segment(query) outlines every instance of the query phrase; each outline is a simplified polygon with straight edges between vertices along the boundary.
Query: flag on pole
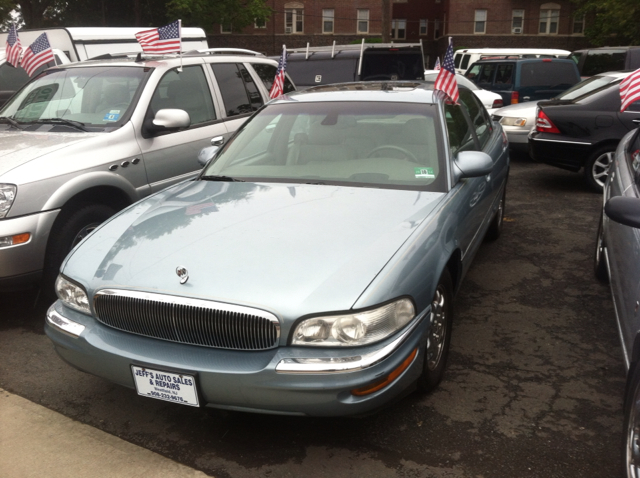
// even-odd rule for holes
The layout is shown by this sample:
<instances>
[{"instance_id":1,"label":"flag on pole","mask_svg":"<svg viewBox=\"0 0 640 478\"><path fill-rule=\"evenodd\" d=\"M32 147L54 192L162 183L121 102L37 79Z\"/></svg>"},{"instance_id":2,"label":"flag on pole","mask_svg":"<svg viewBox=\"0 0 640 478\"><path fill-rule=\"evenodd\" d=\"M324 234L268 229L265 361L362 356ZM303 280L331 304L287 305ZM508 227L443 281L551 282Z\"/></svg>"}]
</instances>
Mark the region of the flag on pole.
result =
<instances>
[{"instance_id":1,"label":"flag on pole","mask_svg":"<svg viewBox=\"0 0 640 478\"><path fill-rule=\"evenodd\" d=\"M441 66L440 61L438 56L436 59L436 61L434 66L434 70L437 71L441 70Z\"/></svg>"},{"instance_id":2,"label":"flag on pole","mask_svg":"<svg viewBox=\"0 0 640 478\"><path fill-rule=\"evenodd\" d=\"M285 76L286 66L286 58L287 54L285 45L283 45L282 55L279 60L278 67L272 87L270 91L270 98L277 98L283 94L283 88Z\"/></svg>"},{"instance_id":3,"label":"flag on pole","mask_svg":"<svg viewBox=\"0 0 640 478\"><path fill-rule=\"evenodd\" d=\"M6 44L6 61L14 67L18 67L23 50L21 44L17 31L15 24L12 24L9 30L7 39Z\"/></svg>"},{"instance_id":4,"label":"flag on pole","mask_svg":"<svg viewBox=\"0 0 640 478\"><path fill-rule=\"evenodd\" d=\"M628 106L637 101L640 101L640 69L638 69L623 80L620 84L621 107L619 111L624 112Z\"/></svg>"},{"instance_id":5,"label":"flag on pole","mask_svg":"<svg viewBox=\"0 0 640 478\"><path fill-rule=\"evenodd\" d=\"M54 60L53 52L46 33L42 33L29 47L25 49L20 64L26 71L29 76L33 75L37 69L49 62Z\"/></svg>"},{"instance_id":6,"label":"flag on pole","mask_svg":"<svg viewBox=\"0 0 640 478\"><path fill-rule=\"evenodd\" d=\"M177 52L181 52L181 20L178 20L165 26L136 33L135 36L145 53L153 53L157 54Z\"/></svg>"},{"instance_id":7,"label":"flag on pole","mask_svg":"<svg viewBox=\"0 0 640 478\"><path fill-rule=\"evenodd\" d=\"M453 56L453 49L451 37L449 37L449 43L444 57L443 64L436 79L434 89L437 90L443 91L453 103L458 104L459 94L458 87L455 75L455 70Z\"/></svg>"}]
</instances>

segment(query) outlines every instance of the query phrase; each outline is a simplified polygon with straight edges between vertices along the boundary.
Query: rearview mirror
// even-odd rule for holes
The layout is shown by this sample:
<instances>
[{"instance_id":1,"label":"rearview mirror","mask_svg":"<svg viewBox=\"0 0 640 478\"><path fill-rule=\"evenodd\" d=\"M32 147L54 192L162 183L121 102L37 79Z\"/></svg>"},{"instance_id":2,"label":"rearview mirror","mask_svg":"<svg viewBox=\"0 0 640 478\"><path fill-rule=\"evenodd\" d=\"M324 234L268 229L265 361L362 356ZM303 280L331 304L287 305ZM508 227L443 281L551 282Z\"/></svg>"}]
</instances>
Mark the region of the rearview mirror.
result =
<instances>
[{"instance_id":1,"label":"rearview mirror","mask_svg":"<svg viewBox=\"0 0 640 478\"><path fill-rule=\"evenodd\" d=\"M454 161L457 171L454 172L457 180L468 178L484 176L491 173L493 169L493 160L487 153L476 151L463 151L459 153Z\"/></svg>"},{"instance_id":2,"label":"rearview mirror","mask_svg":"<svg viewBox=\"0 0 640 478\"><path fill-rule=\"evenodd\" d=\"M608 200L605 205L604 211L607 216L614 221L624 225L636 228L640 228L640 199L633 197L627 197L617 196Z\"/></svg>"}]
</instances>

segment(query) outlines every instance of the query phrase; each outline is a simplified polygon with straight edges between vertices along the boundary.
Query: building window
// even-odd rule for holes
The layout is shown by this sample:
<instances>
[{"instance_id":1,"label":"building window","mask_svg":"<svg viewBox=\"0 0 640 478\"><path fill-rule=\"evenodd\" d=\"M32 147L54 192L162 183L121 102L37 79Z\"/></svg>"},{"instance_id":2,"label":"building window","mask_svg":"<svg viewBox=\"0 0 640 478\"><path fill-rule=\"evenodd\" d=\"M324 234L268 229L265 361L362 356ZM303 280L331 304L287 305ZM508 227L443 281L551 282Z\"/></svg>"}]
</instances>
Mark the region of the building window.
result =
<instances>
[{"instance_id":1,"label":"building window","mask_svg":"<svg viewBox=\"0 0 640 478\"><path fill-rule=\"evenodd\" d=\"M392 30L391 33L391 39L405 39L406 35L406 20L393 19L391 23Z\"/></svg>"},{"instance_id":2,"label":"building window","mask_svg":"<svg viewBox=\"0 0 640 478\"><path fill-rule=\"evenodd\" d=\"M438 19L437 18L434 22L434 39L436 39L440 37L440 20Z\"/></svg>"},{"instance_id":3,"label":"building window","mask_svg":"<svg viewBox=\"0 0 640 478\"><path fill-rule=\"evenodd\" d=\"M232 33L232 25L229 23L222 23L220 27L220 30L221 34L228 34Z\"/></svg>"},{"instance_id":4,"label":"building window","mask_svg":"<svg viewBox=\"0 0 640 478\"><path fill-rule=\"evenodd\" d=\"M558 24L560 9L546 9L540 11L539 33L544 34L558 34Z\"/></svg>"},{"instance_id":5,"label":"building window","mask_svg":"<svg viewBox=\"0 0 640 478\"><path fill-rule=\"evenodd\" d=\"M334 19L335 17L333 9L322 9L322 22L323 20L322 31L324 33L334 33Z\"/></svg>"},{"instance_id":6,"label":"building window","mask_svg":"<svg viewBox=\"0 0 640 478\"><path fill-rule=\"evenodd\" d=\"M369 9L357 9L357 33L369 33Z\"/></svg>"},{"instance_id":7,"label":"building window","mask_svg":"<svg viewBox=\"0 0 640 478\"><path fill-rule=\"evenodd\" d=\"M427 19L420 19L419 34L422 35L427 35L428 33L428 23Z\"/></svg>"},{"instance_id":8,"label":"building window","mask_svg":"<svg viewBox=\"0 0 640 478\"><path fill-rule=\"evenodd\" d=\"M303 33L303 20L304 10L300 8L285 8L285 33Z\"/></svg>"},{"instance_id":9,"label":"building window","mask_svg":"<svg viewBox=\"0 0 640 478\"><path fill-rule=\"evenodd\" d=\"M573 24L572 33L575 34L584 34L584 30L585 16L583 15L578 15L573 18Z\"/></svg>"},{"instance_id":10,"label":"building window","mask_svg":"<svg viewBox=\"0 0 640 478\"><path fill-rule=\"evenodd\" d=\"M487 10L475 10L474 23L474 34L482 34L486 33Z\"/></svg>"},{"instance_id":11,"label":"building window","mask_svg":"<svg viewBox=\"0 0 640 478\"><path fill-rule=\"evenodd\" d=\"M523 32L524 18L524 10L519 9L517 10L512 10L512 33L519 34Z\"/></svg>"},{"instance_id":12,"label":"building window","mask_svg":"<svg viewBox=\"0 0 640 478\"><path fill-rule=\"evenodd\" d=\"M256 18L254 22L254 28L266 28L266 20L264 19L260 19Z\"/></svg>"}]
</instances>

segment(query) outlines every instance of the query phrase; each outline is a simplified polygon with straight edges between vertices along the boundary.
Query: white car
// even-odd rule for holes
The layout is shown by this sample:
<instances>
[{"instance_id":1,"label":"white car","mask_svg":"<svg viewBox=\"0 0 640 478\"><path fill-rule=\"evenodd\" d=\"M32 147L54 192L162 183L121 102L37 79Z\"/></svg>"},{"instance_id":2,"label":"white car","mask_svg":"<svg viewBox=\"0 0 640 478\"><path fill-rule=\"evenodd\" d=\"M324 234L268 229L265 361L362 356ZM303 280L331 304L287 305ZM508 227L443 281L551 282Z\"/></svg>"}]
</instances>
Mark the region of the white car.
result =
<instances>
[{"instance_id":1,"label":"white car","mask_svg":"<svg viewBox=\"0 0 640 478\"><path fill-rule=\"evenodd\" d=\"M535 126L537 114L537 101L527 102L509 105L492 112L492 117L494 121L498 121L502 126L508 138L511 151L527 151L528 147L528 137L529 133ZM616 71L598 74L578 83L569 89L557 96L554 100L570 102L595 90L603 87L614 81L620 81L630 73L628 72L614 72Z\"/></svg>"},{"instance_id":2,"label":"white car","mask_svg":"<svg viewBox=\"0 0 640 478\"><path fill-rule=\"evenodd\" d=\"M490 114L492 114L498 109L503 107L503 99L499 94L480 88L474 83L462 75L460 74L456 74L456 80L459 85L462 85L470 89L483 104ZM437 70L425 70L425 81L433 81L437 78L438 72Z\"/></svg>"}]
</instances>

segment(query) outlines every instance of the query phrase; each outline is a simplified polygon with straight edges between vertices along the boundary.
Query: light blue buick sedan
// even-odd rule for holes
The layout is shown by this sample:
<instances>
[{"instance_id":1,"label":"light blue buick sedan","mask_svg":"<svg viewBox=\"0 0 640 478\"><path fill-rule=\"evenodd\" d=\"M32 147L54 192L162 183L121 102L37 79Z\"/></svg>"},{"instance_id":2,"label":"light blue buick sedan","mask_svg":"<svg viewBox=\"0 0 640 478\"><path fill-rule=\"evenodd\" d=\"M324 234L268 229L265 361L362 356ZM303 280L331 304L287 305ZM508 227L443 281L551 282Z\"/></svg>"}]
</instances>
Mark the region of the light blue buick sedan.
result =
<instances>
[{"instance_id":1,"label":"light blue buick sedan","mask_svg":"<svg viewBox=\"0 0 640 478\"><path fill-rule=\"evenodd\" d=\"M443 377L451 336L454 296L484 238L497 238L502 227L509 162L507 137L470 90L460 87L460 105L453 105L423 82L330 84L275 99L254 114L229 142L217 150L198 178L173 186L129 207L97 229L71 252L62 266L56 286L59 299L47 312L46 331L62 359L79 369L136 390L139 395L185 405L274 414L332 416L361 414L373 411L415 389L432 390Z\"/></svg>"}]
</instances>

